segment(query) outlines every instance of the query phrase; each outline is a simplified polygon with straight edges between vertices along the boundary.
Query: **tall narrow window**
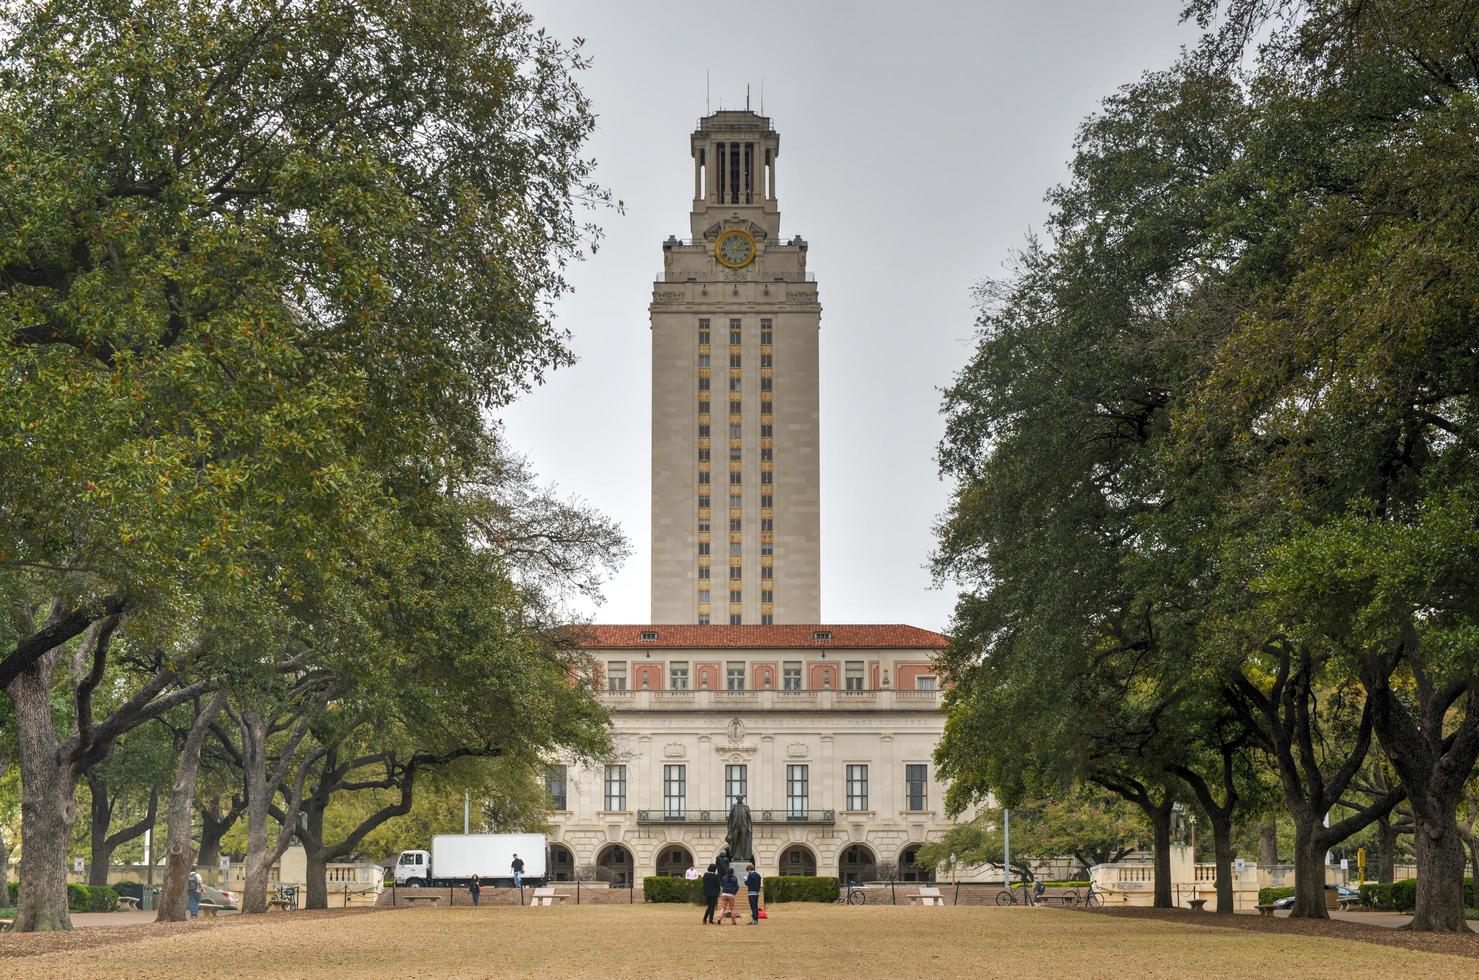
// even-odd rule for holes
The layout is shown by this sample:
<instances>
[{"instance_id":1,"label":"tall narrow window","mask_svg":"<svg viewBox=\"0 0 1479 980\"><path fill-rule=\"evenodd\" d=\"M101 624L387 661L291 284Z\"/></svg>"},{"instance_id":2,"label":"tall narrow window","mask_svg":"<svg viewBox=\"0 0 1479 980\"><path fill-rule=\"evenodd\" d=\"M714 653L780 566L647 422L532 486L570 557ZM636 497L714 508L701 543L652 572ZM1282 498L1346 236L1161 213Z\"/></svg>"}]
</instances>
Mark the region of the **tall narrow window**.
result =
<instances>
[{"instance_id":1,"label":"tall narrow window","mask_svg":"<svg viewBox=\"0 0 1479 980\"><path fill-rule=\"evenodd\" d=\"M625 691L627 687L627 666L625 662L612 662L607 665L607 690L613 692Z\"/></svg>"},{"instance_id":2,"label":"tall narrow window","mask_svg":"<svg viewBox=\"0 0 1479 980\"><path fill-rule=\"evenodd\" d=\"M730 203L740 203L740 185L741 173L740 144L736 143L729 143L728 148Z\"/></svg>"},{"instance_id":3,"label":"tall narrow window","mask_svg":"<svg viewBox=\"0 0 1479 980\"><path fill-rule=\"evenodd\" d=\"M864 663L860 661L848 661L845 665L844 677L845 689L849 691L860 691L864 689Z\"/></svg>"},{"instance_id":4,"label":"tall narrow window","mask_svg":"<svg viewBox=\"0 0 1479 980\"><path fill-rule=\"evenodd\" d=\"M725 769L725 805L726 810L734 804L738 798L743 797L748 799L747 780L747 765L741 764L726 764Z\"/></svg>"},{"instance_id":5,"label":"tall narrow window","mask_svg":"<svg viewBox=\"0 0 1479 980\"><path fill-rule=\"evenodd\" d=\"M804 819L808 813L809 781L809 766L804 764L788 764L787 769L787 817Z\"/></svg>"},{"instance_id":6,"label":"tall narrow window","mask_svg":"<svg viewBox=\"0 0 1479 980\"><path fill-rule=\"evenodd\" d=\"M686 806L686 767L681 764L664 764L664 812L667 817L683 817Z\"/></svg>"},{"instance_id":7,"label":"tall narrow window","mask_svg":"<svg viewBox=\"0 0 1479 980\"><path fill-rule=\"evenodd\" d=\"M849 764L846 768L846 785L847 809L851 811L866 811L868 807L868 766L864 764Z\"/></svg>"},{"instance_id":8,"label":"tall narrow window","mask_svg":"<svg viewBox=\"0 0 1479 980\"><path fill-rule=\"evenodd\" d=\"M909 764L905 766L906 772L906 808L910 811L922 811L926 809L927 801L927 764Z\"/></svg>"},{"instance_id":9,"label":"tall narrow window","mask_svg":"<svg viewBox=\"0 0 1479 980\"><path fill-rule=\"evenodd\" d=\"M790 691L797 691L802 690L802 664L798 662L784 662L782 672L783 690Z\"/></svg>"},{"instance_id":10,"label":"tall narrow window","mask_svg":"<svg viewBox=\"0 0 1479 980\"><path fill-rule=\"evenodd\" d=\"M937 679L933 676L918 676L916 679L916 690L921 691L932 691L937 690Z\"/></svg>"},{"instance_id":11,"label":"tall narrow window","mask_svg":"<svg viewBox=\"0 0 1479 980\"><path fill-rule=\"evenodd\" d=\"M676 691L689 690L689 666L687 662L672 662L669 667L669 688ZM708 592L700 592L700 602L708 602Z\"/></svg>"},{"instance_id":12,"label":"tall narrow window","mask_svg":"<svg viewBox=\"0 0 1479 980\"><path fill-rule=\"evenodd\" d=\"M726 670L726 689L732 691L741 691L745 689L746 670L744 662L728 662Z\"/></svg>"},{"instance_id":13,"label":"tall narrow window","mask_svg":"<svg viewBox=\"0 0 1479 980\"><path fill-rule=\"evenodd\" d=\"M604 791L604 807L606 811L622 811L626 810L627 788L627 767L623 765L607 765L605 768Z\"/></svg>"},{"instance_id":14,"label":"tall narrow window","mask_svg":"<svg viewBox=\"0 0 1479 980\"><path fill-rule=\"evenodd\" d=\"M552 810L558 812L567 810L567 767L563 765L549 765L546 769L546 788L550 798Z\"/></svg>"}]
</instances>

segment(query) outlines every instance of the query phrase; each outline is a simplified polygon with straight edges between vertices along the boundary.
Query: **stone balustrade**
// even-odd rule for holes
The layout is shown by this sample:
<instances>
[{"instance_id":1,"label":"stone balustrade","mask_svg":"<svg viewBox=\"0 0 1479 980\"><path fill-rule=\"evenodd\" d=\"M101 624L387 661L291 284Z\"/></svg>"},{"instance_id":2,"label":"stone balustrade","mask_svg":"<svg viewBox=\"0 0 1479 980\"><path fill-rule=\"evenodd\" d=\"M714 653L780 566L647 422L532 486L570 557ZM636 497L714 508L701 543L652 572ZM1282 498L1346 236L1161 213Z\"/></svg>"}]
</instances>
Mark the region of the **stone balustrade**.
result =
<instances>
[{"instance_id":1,"label":"stone balustrade","mask_svg":"<svg viewBox=\"0 0 1479 980\"><path fill-rule=\"evenodd\" d=\"M931 691L880 689L856 690L808 690L794 691L763 689L738 691L720 690L645 690L597 691L597 698L607 707L615 711L704 711L712 709L734 711L940 711L941 691Z\"/></svg>"}]
</instances>

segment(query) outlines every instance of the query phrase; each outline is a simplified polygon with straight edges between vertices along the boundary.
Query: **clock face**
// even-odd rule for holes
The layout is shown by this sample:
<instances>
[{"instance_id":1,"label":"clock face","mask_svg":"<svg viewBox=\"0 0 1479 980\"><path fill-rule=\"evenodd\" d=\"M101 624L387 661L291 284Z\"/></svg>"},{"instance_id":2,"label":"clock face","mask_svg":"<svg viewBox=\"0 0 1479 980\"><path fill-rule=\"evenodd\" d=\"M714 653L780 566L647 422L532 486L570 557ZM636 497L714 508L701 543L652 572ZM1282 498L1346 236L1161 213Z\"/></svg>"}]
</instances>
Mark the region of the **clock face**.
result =
<instances>
[{"instance_id":1,"label":"clock face","mask_svg":"<svg viewBox=\"0 0 1479 980\"><path fill-rule=\"evenodd\" d=\"M754 240L745 230L733 229L720 236L715 247L715 254L718 261L725 266L732 269L740 269L754 260L756 250Z\"/></svg>"}]
</instances>

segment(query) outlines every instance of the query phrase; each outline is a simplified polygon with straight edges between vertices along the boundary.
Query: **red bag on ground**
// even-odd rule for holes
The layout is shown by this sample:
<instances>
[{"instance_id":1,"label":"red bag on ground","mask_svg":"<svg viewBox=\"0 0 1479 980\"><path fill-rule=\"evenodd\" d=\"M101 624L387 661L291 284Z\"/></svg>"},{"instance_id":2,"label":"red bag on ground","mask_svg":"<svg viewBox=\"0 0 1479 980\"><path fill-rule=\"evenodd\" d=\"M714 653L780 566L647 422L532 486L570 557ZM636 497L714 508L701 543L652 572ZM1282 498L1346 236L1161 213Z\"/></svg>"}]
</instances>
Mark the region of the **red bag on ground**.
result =
<instances>
[{"instance_id":1,"label":"red bag on ground","mask_svg":"<svg viewBox=\"0 0 1479 980\"><path fill-rule=\"evenodd\" d=\"M766 910L763 907L758 909L758 919L767 919L768 917Z\"/></svg>"}]
</instances>

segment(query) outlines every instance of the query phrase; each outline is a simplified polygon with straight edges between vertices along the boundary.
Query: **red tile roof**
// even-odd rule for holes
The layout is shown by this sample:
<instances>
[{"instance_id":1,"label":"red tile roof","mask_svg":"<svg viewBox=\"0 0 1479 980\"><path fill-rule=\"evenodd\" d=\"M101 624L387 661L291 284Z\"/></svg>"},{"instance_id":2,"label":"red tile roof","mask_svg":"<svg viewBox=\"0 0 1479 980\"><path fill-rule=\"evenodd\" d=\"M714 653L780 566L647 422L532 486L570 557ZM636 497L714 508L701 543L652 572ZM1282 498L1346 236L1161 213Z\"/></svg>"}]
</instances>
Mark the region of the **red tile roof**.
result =
<instances>
[{"instance_id":1,"label":"red tile roof","mask_svg":"<svg viewBox=\"0 0 1479 980\"><path fill-rule=\"evenodd\" d=\"M583 649L773 649L777 648L904 649L943 649L950 640L943 634L903 624L859 625L855 624L771 625L723 625L637 624L609 625L599 624L581 628ZM817 632L830 632L831 640L817 640ZM656 640L642 640L643 632L658 634Z\"/></svg>"}]
</instances>

